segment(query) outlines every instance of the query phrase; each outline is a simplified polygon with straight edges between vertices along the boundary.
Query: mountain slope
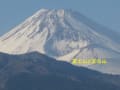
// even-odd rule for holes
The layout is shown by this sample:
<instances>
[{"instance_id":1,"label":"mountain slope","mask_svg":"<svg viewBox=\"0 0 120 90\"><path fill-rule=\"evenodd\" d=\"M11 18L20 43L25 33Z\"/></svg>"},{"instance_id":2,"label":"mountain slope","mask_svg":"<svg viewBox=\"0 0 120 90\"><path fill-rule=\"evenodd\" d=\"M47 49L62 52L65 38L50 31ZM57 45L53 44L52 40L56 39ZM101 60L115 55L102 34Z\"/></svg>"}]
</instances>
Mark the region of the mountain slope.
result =
<instances>
[{"instance_id":1,"label":"mountain slope","mask_svg":"<svg viewBox=\"0 0 120 90\"><path fill-rule=\"evenodd\" d=\"M107 68L111 67L116 67L116 64L118 60L119 62L120 56L120 35L102 26L95 23L84 16L76 12L74 12L70 10L62 10L64 9L58 10L54 10L42 9L36 13L32 16L27 19L22 23L6 34L0 38L0 51L3 52L11 54L21 54L34 51L37 51L43 54L45 54L49 56L59 60L63 60L69 62L74 58L108 58L112 59L113 62L116 62L114 65L110 66L110 63ZM114 70L110 71L112 70L103 71L105 70L103 69L99 71L102 71L112 73L114 74ZM111 60L107 60L111 63L112 63ZM120 71L117 71L116 73L120 73ZM97 68L93 68L97 70L99 69ZM114 60L117 58L117 61Z\"/></svg>"},{"instance_id":2,"label":"mountain slope","mask_svg":"<svg viewBox=\"0 0 120 90\"><path fill-rule=\"evenodd\" d=\"M74 90L102 90L114 90L112 89L119 90L120 88L120 84L119 86L120 80L120 76L114 75L103 74L96 71L91 70L81 67L76 67L68 63L64 62L60 62L46 56L38 53L37 52L33 52L31 53L20 55L11 55L0 53L0 90L41 90L39 89L46 90L67 90L65 89Z\"/></svg>"}]
</instances>

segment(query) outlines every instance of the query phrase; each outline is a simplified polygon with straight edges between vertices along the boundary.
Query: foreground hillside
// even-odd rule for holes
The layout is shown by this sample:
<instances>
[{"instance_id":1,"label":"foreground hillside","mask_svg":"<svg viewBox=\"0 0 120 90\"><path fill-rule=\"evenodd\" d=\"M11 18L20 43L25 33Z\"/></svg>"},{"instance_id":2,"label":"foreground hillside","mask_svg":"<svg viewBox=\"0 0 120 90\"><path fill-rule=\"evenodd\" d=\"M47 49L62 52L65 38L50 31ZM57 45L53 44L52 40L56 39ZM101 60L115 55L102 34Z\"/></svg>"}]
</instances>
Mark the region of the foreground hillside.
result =
<instances>
[{"instance_id":1,"label":"foreground hillside","mask_svg":"<svg viewBox=\"0 0 120 90\"><path fill-rule=\"evenodd\" d=\"M46 56L38 53L37 52L33 52L31 53L19 55L11 55L0 53L0 90L120 90L120 84L119 86L120 80L120 76L114 75L103 74L99 72L88 69L81 67L76 67L72 65L65 62L60 62Z\"/></svg>"}]
</instances>

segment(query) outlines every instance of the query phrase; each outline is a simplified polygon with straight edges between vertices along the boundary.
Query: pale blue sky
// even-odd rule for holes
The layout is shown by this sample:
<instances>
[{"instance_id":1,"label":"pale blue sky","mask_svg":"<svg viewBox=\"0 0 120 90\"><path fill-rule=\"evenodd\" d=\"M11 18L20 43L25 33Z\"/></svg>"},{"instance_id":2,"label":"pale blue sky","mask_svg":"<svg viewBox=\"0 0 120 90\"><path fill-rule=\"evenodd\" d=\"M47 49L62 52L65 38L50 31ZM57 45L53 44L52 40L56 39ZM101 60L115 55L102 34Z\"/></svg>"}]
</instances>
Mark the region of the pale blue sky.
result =
<instances>
[{"instance_id":1,"label":"pale blue sky","mask_svg":"<svg viewBox=\"0 0 120 90\"><path fill-rule=\"evenodd\" d=\"M78 11L83 14L90 18L91 19L103 25L112 29L120 32L120 0L0 0L0 35L1 35L5 33L23 21L29 16L30 16L37 11L42 8L59 9L59 8L68 9L72 9Z\"/></svg>"}]
</instances>

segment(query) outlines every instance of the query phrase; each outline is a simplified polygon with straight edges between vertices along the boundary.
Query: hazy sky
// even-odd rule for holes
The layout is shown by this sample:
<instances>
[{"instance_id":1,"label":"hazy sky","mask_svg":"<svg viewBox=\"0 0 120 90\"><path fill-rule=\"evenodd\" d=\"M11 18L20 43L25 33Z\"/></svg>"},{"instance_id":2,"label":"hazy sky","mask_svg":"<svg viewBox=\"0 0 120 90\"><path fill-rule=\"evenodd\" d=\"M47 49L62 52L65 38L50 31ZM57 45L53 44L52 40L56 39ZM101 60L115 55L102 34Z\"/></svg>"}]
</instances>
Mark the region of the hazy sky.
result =
<instances>
[{"instance_id":1,"label":"hazy sky","mask_svg":"<svg viewBox=\"0 0 120 90\"><path fill-rule=\"evenodd\" d=\"M0 35L1 35L8 31L23 21L29 16L30 16L37 11L42 8L48 8L52 9L56 8L57 9L61 8L66 9L72 9L78 11L83 14L95 21L114 30L120 31L120 0L0 0Z\"/></svg>"}]
</instances>

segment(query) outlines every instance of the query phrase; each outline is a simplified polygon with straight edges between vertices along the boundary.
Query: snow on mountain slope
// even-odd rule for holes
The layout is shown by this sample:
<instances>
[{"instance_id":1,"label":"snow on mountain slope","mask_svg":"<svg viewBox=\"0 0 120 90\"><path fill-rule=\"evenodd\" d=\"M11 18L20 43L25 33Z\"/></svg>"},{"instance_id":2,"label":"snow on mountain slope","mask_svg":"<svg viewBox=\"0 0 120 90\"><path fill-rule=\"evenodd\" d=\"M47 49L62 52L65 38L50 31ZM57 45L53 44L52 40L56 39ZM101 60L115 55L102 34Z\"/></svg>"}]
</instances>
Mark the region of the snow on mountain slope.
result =
<instances>
[{"instance_id":1,"label":"snow on mountain slope","mask_svg":"<svg viewBox=\"0 0 120 90\"><path fill-rule=\"evenodd\" d=\"M120 36L119 34L112 31L102 26L97 24L91 20L90 20L84 16L76 12L74 12L70 10L66 10L62 9L58 10L52 9L54 10L42 9L36 13L32 16L27 19L22 23L6 34L4 35L0 38L0 51L3 52L11 54L18 54L36 51L57 59L62 60L69 62L74 58L116 58L116 57L120 59L120 39L119 41Z\"/></svg>"}]
</instances>

